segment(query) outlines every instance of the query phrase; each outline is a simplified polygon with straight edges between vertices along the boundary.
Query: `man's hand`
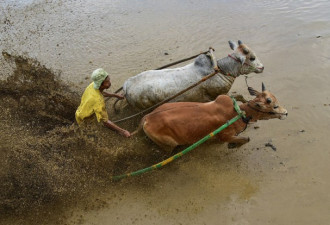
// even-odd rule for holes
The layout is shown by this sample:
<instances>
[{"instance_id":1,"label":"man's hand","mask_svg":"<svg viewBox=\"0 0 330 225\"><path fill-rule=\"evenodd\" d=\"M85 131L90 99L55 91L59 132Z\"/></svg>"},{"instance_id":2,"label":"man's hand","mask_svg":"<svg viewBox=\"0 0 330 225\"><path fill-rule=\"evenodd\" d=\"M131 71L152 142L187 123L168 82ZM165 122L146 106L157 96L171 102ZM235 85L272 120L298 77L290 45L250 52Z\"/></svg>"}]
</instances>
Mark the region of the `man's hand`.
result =
<instances>
[{"instance_id":1,"label":"man's hand","mask_svg":"<svg viewBox=\"0 0 330 225\"><path fill-rule=\"evenodd\" d=\"M116 97L116 98L121 100L125 98L123 95L109 93L105 91L103 91L102 94L104 97Z\"/></svg>"},{"instance_id":2,"label":"man's hand","mask_svg":"<svg viewBox=\"0 0 330 225\"><path fill-rule=\"evenodd\" d=\"M116 95L112 97L115 97L121 100L125 98L123 95L115 94L113 95Z\"/></svg>"},{"instance_id":3,"label":"man's hand","mask_svg":"<svg viewBox=\"0 0 330 225\"><path fill-rule=\"evenodd\" d=\"M120 132L120 134L127 138L131 136L130 132L127 131L127 130L123 130L125 131Z\"/></svg>"},{"instance_id":4,"label":"man's hand","mask_svg":"<svg viewBox=\"0 0 330 225\"><path fill-rule=\"evenodd\" d=\"M121 128L109 120L103 122L105 126L111 129L116 131L121 135L128 138L129 137L131 136L130 132L126 130Z\"/></svg>"}]
</instances>

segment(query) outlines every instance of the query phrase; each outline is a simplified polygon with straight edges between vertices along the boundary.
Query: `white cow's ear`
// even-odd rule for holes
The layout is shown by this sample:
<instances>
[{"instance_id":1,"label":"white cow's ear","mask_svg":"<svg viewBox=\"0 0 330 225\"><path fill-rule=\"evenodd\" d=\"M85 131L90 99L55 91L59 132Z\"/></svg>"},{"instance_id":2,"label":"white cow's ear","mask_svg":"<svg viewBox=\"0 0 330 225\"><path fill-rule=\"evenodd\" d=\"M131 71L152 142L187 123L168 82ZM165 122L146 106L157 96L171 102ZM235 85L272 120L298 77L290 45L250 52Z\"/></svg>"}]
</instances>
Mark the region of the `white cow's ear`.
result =
<instances>
[{"instance_id":1,"label":"white cow's ear","mask_svg":"<svg viewBox=\"0 0 330 225\"><path fill-rule=\"evenodd\" d=\"M237 44L230 40L229 42L228 40L229 45L232 50L234 50L238 47Z\"/></svg>"}]
</instances>

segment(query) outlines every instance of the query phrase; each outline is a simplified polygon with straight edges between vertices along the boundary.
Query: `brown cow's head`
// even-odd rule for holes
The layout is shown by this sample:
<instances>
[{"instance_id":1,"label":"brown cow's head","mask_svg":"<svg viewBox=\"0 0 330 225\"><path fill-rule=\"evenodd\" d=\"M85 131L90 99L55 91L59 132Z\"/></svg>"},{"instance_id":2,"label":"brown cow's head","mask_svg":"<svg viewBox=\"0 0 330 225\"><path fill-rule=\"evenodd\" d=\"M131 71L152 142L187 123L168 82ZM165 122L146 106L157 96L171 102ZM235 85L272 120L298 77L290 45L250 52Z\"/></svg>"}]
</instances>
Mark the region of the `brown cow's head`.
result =
<instances>
[{"instance_id":1,"label":"brown cow's head","mask_svg":"<svg viewBox=\"0 0 330 225\"><path fill-rule=\"evenodd\" d=\"M256 55L248 46L244 44L239 40L237 45L234 41L229 41L229 44L231 48L235 52L231 55L240 61L242 65L242 67L240 71L241 74L248 74L253 72L256 73L262 73L264 69L264 67Z\"/></svg>"},{"instance_id":2,"label":"brown cow's head","mask_svg":"<svg viewBox=\"0 0 330 225\"><path fill-rule=\"evenodd\" d=\"M252 96L256 96L256 98L248 102L248 106L253 109L258 113L258 119L265 120L267 120L273 118L278 118L282 120L286 118L288 114L286 109L281 106L276 98L273 94L266 90L265 86L262 82L262 92L259 92L254 89L250 87L248 87L248 91Z\"/></svg>"}]
</instances>

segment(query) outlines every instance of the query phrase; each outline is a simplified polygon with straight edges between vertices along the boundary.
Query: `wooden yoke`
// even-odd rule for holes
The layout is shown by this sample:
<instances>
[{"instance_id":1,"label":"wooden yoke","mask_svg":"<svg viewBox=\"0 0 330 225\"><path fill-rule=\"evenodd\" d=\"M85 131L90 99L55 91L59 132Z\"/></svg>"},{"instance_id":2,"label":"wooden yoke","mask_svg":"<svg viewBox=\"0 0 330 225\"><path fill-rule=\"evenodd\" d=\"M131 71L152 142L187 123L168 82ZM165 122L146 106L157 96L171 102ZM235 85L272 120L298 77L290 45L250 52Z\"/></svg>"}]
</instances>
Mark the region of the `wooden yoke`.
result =
<instances>
[{"instance_id":1,"label":"wooden yoke","mask_svg":"<svg viewBox=\"0 0 330 225\"><path fill-rule=\"evenodd\" d=\"M209 47L209 50L212 62L213 62L213 67L215 71L218 71L219 69L219 67L218 67L216 59L214 53L215 50L211 47Z\"/></svg>"}]
</instances>

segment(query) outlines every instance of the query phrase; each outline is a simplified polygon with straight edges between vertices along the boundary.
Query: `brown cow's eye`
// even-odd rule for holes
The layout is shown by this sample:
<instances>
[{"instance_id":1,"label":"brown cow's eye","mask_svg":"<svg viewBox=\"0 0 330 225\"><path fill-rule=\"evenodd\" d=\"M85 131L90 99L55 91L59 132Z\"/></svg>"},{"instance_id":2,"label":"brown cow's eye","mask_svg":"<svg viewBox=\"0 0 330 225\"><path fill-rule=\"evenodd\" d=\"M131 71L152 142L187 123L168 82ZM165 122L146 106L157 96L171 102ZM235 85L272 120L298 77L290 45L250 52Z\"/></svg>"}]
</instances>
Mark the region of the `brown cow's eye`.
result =
<instances>
[{"instance_id":1,"label":"brown cow's eye","mask_svg":"<svg viewBox=\"0 0 330 225\"><path fill-rule=\"evenodd\" d=\"M267 98L266 101L269 105L272 101L270 98Z\"/></svg>"},{"instance_id":2,"label":"brown cow's eye","mask_svg":"<svg viewBox=\"0 0 330 225\"><path fill-rule=\"evenodd\" d=\"M254 61L255 59L255 57L250 57L250 61Z\"/></svg>"},{"instance_id":3,"label":"brown cow's eye","mask_svg":"<svg viewBox=\"0 0 330 225\"><path fill-rule=\"evenodd\" d=\"M278 107L279 106L274 106L274 109L277 109Z\"/></svg>"}]
</instances>

